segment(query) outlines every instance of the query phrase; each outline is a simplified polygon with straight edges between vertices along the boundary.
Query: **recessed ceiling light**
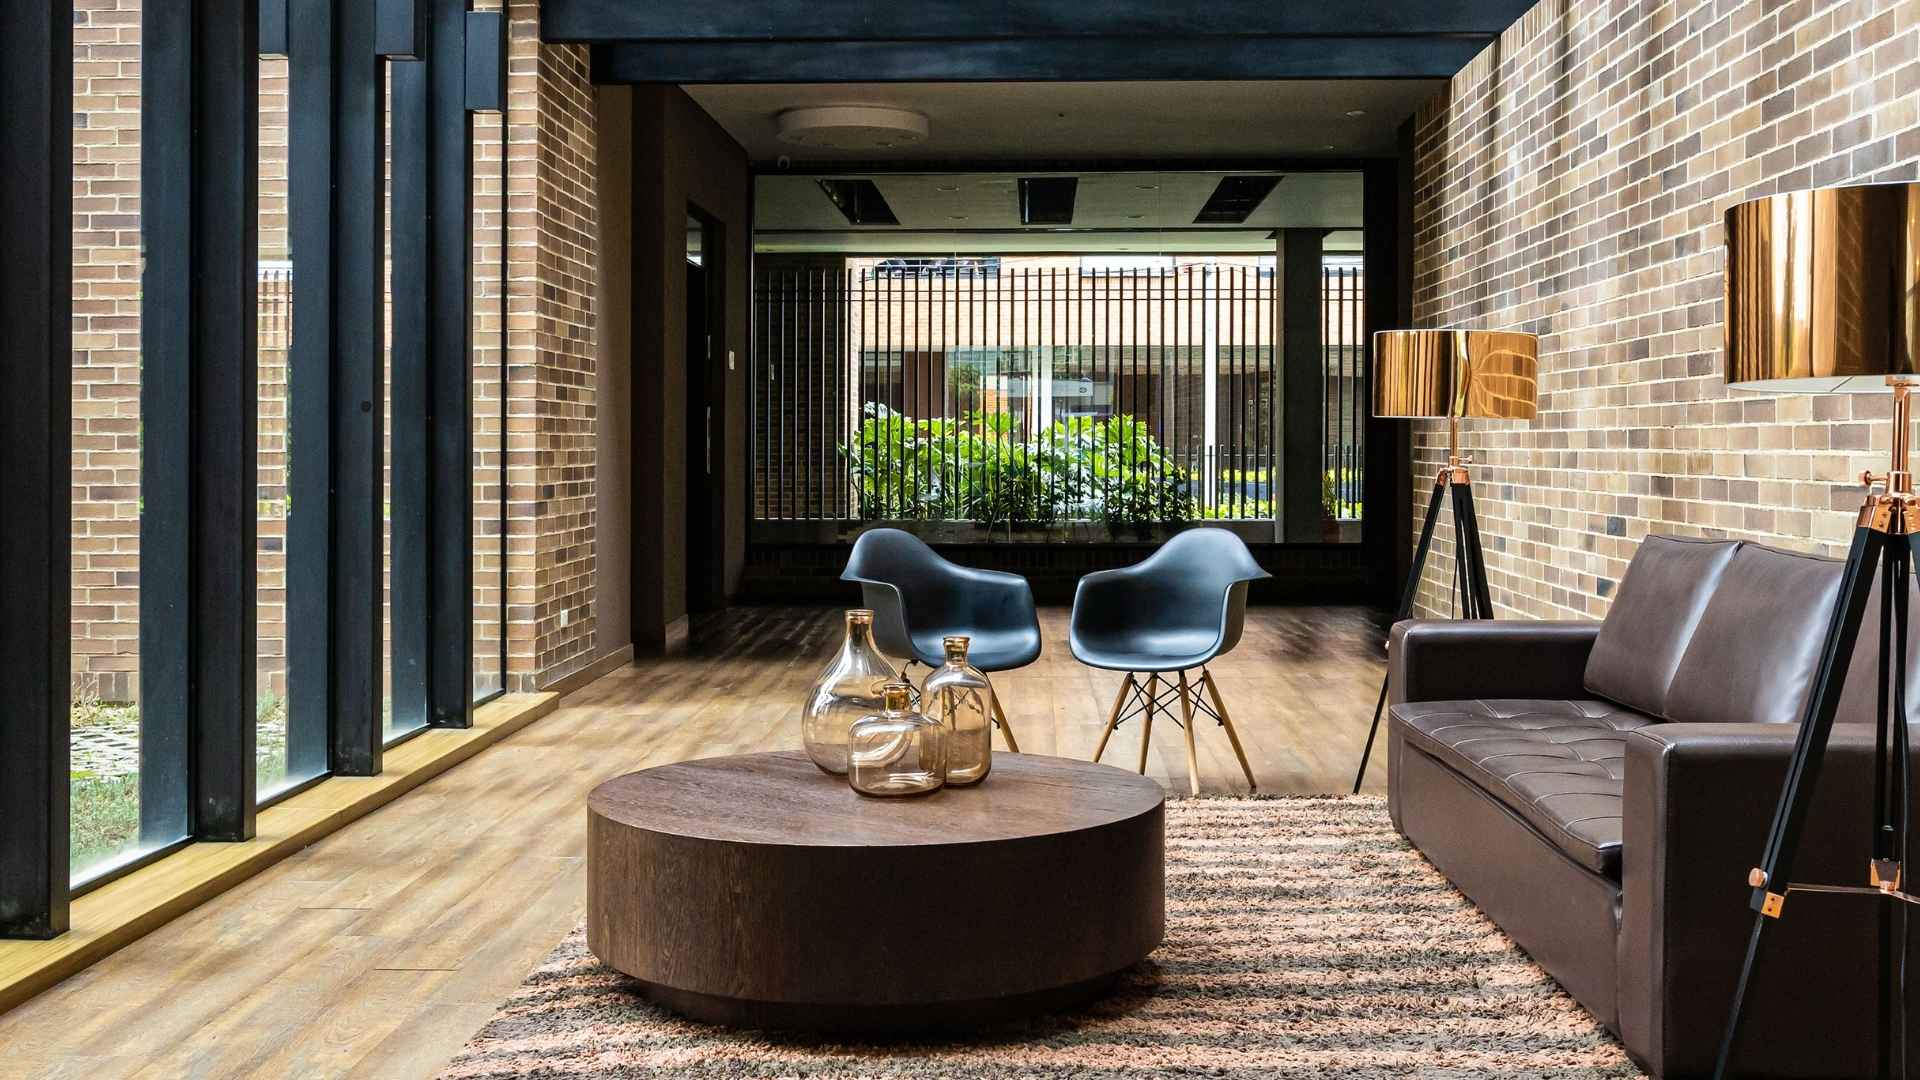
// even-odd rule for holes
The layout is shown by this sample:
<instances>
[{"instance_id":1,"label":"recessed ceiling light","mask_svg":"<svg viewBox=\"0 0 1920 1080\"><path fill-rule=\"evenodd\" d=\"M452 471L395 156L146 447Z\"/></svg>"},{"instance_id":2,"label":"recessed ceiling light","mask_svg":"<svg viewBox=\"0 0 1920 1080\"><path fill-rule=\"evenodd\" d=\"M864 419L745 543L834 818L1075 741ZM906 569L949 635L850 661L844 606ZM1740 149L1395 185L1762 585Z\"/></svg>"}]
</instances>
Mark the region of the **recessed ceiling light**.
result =
<instances>
[{"instance_id":1,"label":"recessed ceiling light","mask_svg":"<svg viewBox=\"0 0 1920 1080\"><path fill-rule=\"evenodd\" d=\"M1136 184L1134 189L1142 191L1153 191L1159 189L1159 185L1155 184Z\"/></svg>"},{"instance_id":2,"label":"recessed ceiling light","mask_svg":"<svg viewBox=\"0 0 1920 1080\"><path fill-rule=\"evenodd\" d=\"M1321 151L1331 151L1335 149L1335 146L1332 144L1327 144L1320 147Z\"/></svg>"},{"instance_id":3,"label":"recessed ceiling light","mask_svg":"<svg viewBox=\"0 0 1920 1080\"><path fill-rule=\"evenodd\" d=\"M1127 217L1132 220L1139 220L1144 218L1144 214L1135 213L1133 214L1128 214Z\"/></svg>"},{"instance_id":4,"label":"recessed ceiling light","mask_svg":"<svg viewBox=\"0 0 1920 1080\"><path fill-rule=\"evenodd\" d=\"M967 215L961 214L955 214L953 215L949 215L950 220L961 221L967 220Z\"/></svg>"},{"instance_id":5,"label":"recessed ceiling light","mask_svg":"<svg viewBox=\"0 0 1920 1080\"><path fill-rule=\"evenodd\" d=\"M937 186L937 190L941 192L956 192L960 189L958 185L952 185L944 184Z\"/></svg>"},{"instance_id":6,"label":"recessed ceiling light","mask_svg":"<svg viewBox=\"0 0 1920 1080\"><path fill-rule=\"evenodd\" d=\"M1358 118L1366 115L1366 110L1362 109L1350 109L1345 112L1345 116L1352 118Z\"/></svg>"}]
</instances>

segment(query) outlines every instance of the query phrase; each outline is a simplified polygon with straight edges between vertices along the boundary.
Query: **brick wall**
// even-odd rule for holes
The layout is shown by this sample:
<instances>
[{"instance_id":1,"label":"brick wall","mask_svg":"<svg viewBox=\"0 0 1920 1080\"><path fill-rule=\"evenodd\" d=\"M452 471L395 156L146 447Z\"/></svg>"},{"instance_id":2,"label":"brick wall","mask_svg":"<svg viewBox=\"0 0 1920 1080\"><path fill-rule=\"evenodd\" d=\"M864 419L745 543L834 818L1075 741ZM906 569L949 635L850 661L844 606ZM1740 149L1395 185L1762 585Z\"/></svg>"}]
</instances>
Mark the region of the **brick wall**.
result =
<instances>
[{"instance_id":1,"label":"brick wall","mask_svg":"<svg viewBox=\"0 0 1920 1080\"><path fill-rule=\"evenodd\" d=\"M510 686L516 690L546 686L594 659L595 447L595 369L594 308L597 250L593 99L586 48L540 44L537 2L512 0L509 80L511 164L509 203L509 332L511 404L509 431Z\"/></svg>"},{"instance_id":2,"label":"brick wall","mask_svg":"<svg viewBox=\"0 0 1920 1080\"><path fill-rule=\"evenodd\" d=\"M1463 441L1479 458L1474 487L1495 603L1502 617L1600 617L1639 540L1649 533L1732 536L1829 553L1843 548L1861 492L1853 478L1885 458L1887 397L1730 394L1721 383L1722 213L1744 198L1819 185L1920 178L1920 5L1908 0L1599 0L1578 4L1542 3L1506 32L1416 118L1414 300L1416 325L1525 329L1542 335L1540 416L1527 427L1469 421ZM1444 615L1453 567L1451 539L1442 538L1422 584L1421 613ZM1414 476L1430 477L1444 458L1444 424L1415 426Z\"/></svg>"},{"instance_id":3,"label":"brick wall","mask_svg":"<svg viewBox=\"0 0 1920 1080\"><path fill-rule=\"evenodd\" d=\"M591 98L585 50L539 44L536 0L512 2L509 116L475 118L474 442L476 690L528 689L549 683L576 667L592 648L593 205ZM134 701L138 692L140 0L75 0L73 656L76 692L108 701ZM288 293L286 214L286 60L264 59L260 71L260 230L261 290L259 436L259 657L262 693L284 694L284 580L287 454L286 349L293 331ZM507 670L503 671L501 603L506 603ZM499 10L501 0L478 0L477 10ZM507 262L503 315L501 259Z\"/></svg>"}]
</instances>

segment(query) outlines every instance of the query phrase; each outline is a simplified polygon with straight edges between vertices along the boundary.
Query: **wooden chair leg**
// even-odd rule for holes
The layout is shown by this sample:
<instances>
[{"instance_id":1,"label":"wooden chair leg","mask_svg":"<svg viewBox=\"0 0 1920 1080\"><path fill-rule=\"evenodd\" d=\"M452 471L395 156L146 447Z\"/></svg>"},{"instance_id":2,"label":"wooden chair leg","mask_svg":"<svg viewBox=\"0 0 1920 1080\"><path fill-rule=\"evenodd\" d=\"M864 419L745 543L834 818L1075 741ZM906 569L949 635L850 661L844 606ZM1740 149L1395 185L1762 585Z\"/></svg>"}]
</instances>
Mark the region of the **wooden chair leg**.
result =
<instances>
[{"instance_id":1,"label":"wooden chair leg","mask_svg":"<svg viewBox=\"0 0 1920 1080\"><path fill-rule=\"evenodd\" d=\"M1215 683L1209 671L1203 667L1201 676L1215 709L1218 714L1248 783L1250 792L1257 792L1257 786L1247 758L1236 731Z\"/></svg>"},{"instance_id":2,"label":"wooden chair leg","mask_svg":"<svg viewBox=\"0 0 1920 1080\"><path fill-rule=\"evenodd\" d=\"M1200 794L1194 726L1194 714L1187 677L1184 671L1180 671L1178 686L1182 708L1185 737L1187 764L1189 769L1191 793L1195 795Z\"/></svg>"},{"instance_id":3,"label":"wooden chair leg","mask_svg":"<svg viewBox=\"0 0 1920 1080\"><path fill-rule=\"evenodd\" d=\"M1097 745L1093 761L1099 762L1117 725L1118 718L1125 702L1127 693L1133 682L1133 675L1129 672L1125 676L1114 701L1108 720Z\"/></svg>"},{"instance_id":4,"label":"wooden chair leg","mask_svg":"<svg viewBox=\"0 0 1920 1080\"><path fill-rule=\"evenodd\" d=\"M1010 752L1019 753L1020 749L1000 702L999 696L996 692L992 698L993 711L995 720L998 726Z\"/></svg>"},{"instance_id":5,"label":"wooden chair leg","mask_svg":"<svg viewBox=\"0 0 1920 1080\"><path fill-rule=\"evenodd\" d=\"M1138 772L1144 776L1147 762L1159 677L1157 673L1150 675L1146 688L1146 705L1142 731L1143 731L1140 747Z\"/></svg>"}]
</instances>

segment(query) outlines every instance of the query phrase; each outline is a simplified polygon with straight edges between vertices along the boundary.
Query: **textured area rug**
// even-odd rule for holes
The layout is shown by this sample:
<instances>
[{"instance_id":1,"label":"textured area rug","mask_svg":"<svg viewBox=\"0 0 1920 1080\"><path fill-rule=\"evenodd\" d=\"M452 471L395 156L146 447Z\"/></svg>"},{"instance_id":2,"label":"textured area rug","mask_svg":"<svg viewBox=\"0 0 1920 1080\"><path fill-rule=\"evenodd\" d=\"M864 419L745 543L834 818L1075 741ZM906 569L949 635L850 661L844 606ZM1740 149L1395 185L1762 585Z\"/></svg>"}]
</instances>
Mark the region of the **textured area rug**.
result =
<instances>
[{"instance_id":1,"label":"textured area rug","mask_svg":"<svg viewBox=\"0 0 1920 1080\"><path fill-rule=\"evenodd\" d=\"M960 1041L868 1045L719 1029L680 1019L635 997L626 978L598 964L577 929L447 1067L446 1077L1092 1077L1169 1073L1216 1077L1640 1077L1618 1043L1392 830L1381 798L1186 798L1167 803L1167 930L1165 944L1124 980L1115 996L1081 1011L991 1029Z\"/></svg>"}]
</instances>

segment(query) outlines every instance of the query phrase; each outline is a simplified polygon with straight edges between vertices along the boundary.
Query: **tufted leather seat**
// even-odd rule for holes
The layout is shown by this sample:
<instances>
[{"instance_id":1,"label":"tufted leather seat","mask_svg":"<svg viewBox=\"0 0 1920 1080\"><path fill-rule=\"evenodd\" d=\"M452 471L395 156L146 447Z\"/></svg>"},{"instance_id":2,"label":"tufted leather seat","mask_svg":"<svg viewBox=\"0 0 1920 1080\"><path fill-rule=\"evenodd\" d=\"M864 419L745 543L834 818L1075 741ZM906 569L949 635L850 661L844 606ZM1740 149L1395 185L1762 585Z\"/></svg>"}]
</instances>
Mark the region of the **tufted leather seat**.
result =
<instances>
[{"instance_id":1,"label":"tufted leather seat","mask_svg":"<svg viewBox=\"0 0 1920 1080\"><path fill-rule=\"evenodd\" d=\"M1620 873L1625 745L1627 733L1659 721L1636 711L1604 700L1495 699L1404 703L1392 710L1409 742L1474 780L1479 788L1527 820L1561 851L1587 868L1618 881Z\"/></svg>"}]
</instances>

